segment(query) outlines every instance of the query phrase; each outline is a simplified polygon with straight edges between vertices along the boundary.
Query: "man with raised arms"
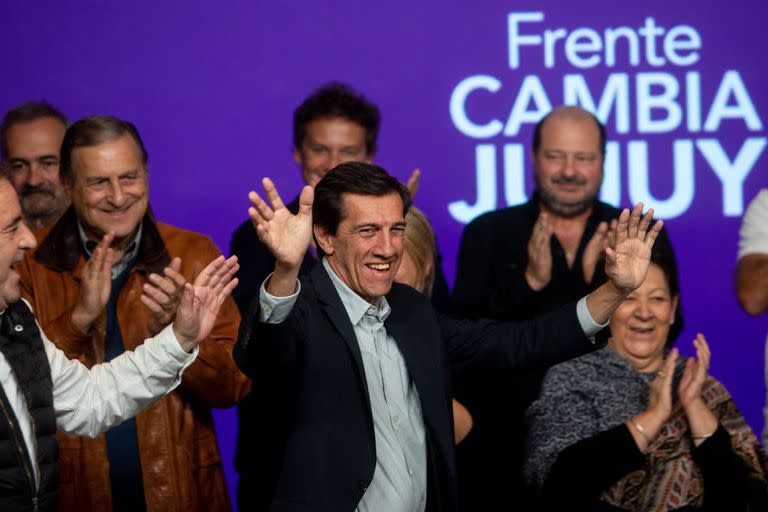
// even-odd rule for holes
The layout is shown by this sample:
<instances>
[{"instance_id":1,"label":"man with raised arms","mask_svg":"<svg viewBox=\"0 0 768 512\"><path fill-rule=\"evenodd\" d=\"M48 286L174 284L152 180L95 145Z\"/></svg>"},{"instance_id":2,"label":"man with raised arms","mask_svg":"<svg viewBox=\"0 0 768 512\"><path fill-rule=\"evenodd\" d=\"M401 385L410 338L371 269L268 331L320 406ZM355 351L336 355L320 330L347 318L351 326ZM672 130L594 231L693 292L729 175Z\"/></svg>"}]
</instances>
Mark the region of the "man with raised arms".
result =
<instances>
[{"instance_id":1,"label":"man with raised arms","mask_svg":"<svg viewBox=\"0 0 768 512\"><path fill-rule=\"evenodd\" d=\"M436 314L426 298L414 289L393 282L402 256L406 213L410 204L409 190L379 167L362 163L345 163L332 170L312 188L304 187L295 216L287 210L270 179L263 182L269 204L253 192L250 214L260 238L276 258L276 265L244 318L234 360L247 375L266 374L272 379L271 391L293 405L288 418L272 418L273 411L264 410L264 417L290 425L279 438L258 440L262 444L280 447L281 457L276 461L263 461L274 475L267 499L273 510L393 511L458 510L451 413L450 372L452 368L478 367L515 369L534 364L549 365L586 353L602 345L594 341L616 307L642 282L648 267L650 250L662 224L650 228L652 211L642 216L642 205L621 214L612 247L606 248L606 283L579 301L525 324L459 321ZM298 279L301 262L313 236L323 259L308 276Z\"/></svg>"}]
</instances>

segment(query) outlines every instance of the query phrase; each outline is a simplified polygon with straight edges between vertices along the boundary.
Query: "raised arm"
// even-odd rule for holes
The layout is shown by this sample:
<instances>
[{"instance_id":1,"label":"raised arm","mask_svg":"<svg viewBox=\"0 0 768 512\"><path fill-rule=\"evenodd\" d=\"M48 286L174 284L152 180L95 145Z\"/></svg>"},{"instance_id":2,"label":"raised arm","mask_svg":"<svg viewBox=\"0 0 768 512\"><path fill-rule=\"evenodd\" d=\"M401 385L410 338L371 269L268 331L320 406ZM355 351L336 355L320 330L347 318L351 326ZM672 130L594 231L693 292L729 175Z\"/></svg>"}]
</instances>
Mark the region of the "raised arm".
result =
<instances>
[{"instance_id":1,"label":"raised arm","mask_svg":"<svg viewBox=\"0 0 768 512\"><path fill-rule=\"evenodd\" d=\"M642 216L642 204L638 204L631 214L627 209L622 213L614 231L612 246L606 249L606 271L609 281L583 299L576 305L570 304L524 323L514 324L500 324L485 322L473 324L444 318L440 321L449 356L454 367L459 368L470 366L510 368L521 367L546 367L586 353L600 346L589 340L608 320L613 312L629 293L642 283L649 265L651 248L662 226L662 221L657 222L650 228L653 210Z\"/></svg>"},{"instance_id":2,"label":"raised arm","mask_svg":"<svg viewBox=\"0 0 768 512\"><path fill-rule=\"evenodd\" d=\"M313 189L309 186L304 186L299 199L299 212L295 215L291 214L285 206L275 186L269 178L263 178L263 185L268 203L255 192L250 192L249 197L253 205L249 210L249 215L260 239L276 259L275 270L265 290L272 295L280 297L291 295L295 289L301 263L312 239L312 220L311 211L314 195Z\"/></svg>"},{"instance_id":3,"label":"raised arm","mask_svg":"<svg viewBox=\"0 0 768 512\"><path fill-rule=\"evenodd\" d=\"M233 360L232 355L240 320L240 316L232 298L226 295L218 306L217 314L213 315L201 306L195 306L189 316L183 299L175 313L173 327L182 339L188 337L187 332L194 333L194 329L202 329L208 333L199 340L199 354L194 364L186 371L181 385L185 392L211 407L225 408L235 404L250 391L250 381L239 370ZM205 244L195 250L196 258L185 258L187 278L194 284L186 284L185 289L214 289L224 283L234 286L238 281L232 277L237 270L237 257L223 258L211 241L205 238ZM206 261L212 260L210 264L198 272L199 267ZM145 314L141 317L149 320L149 314ZM185 330L179 331L180 326Z\"/></svg>"},{"instance_id":4,"label":"raised arm","mask_svg":"<svg viewBox=\"0 0 768 512\"><path fill-rule=\"evenodd\" d=\"M587 307L592 318L599 324L607 323L612 313L632 291L642 284L650 264L651 249L663 225L663 221L656 221L651 228L653 209L642 215L643 203L638 203L630 214L628 209L623 210L614 229L610 246L605 249L606 262L605 270L608 281L587 296Z\"/></svg>"}]
</instances>

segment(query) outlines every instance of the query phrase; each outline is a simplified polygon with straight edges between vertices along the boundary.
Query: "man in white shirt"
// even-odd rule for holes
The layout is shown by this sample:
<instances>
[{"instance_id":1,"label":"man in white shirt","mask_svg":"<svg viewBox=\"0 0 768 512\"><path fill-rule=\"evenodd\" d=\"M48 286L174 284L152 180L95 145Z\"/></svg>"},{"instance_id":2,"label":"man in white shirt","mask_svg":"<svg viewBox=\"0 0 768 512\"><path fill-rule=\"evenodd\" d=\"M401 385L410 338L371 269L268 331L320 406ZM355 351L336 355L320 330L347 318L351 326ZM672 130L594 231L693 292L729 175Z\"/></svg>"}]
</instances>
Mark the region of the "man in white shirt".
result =
<instances>
[{"instance_id":1,"label":"man in white shirt","mask_svg":"<svg viewBox=\"0 0 768 512\"><path fill-rule=\"evenodd\" d=\"M183 371L196 357L198 343L209 334L222 303L237 283L232 277L237 268L236 259L220 257L203 270L192 285L187 283L173 323L132 352L126 352L108 363L94 366L90 371L78 361L69 359L49 341L37 323L28 304L20 300L19 273L12 267L23 258L24 252L36 246L35 238L24 223L18 198L4 171L0 167L0 511L56 509L57 463L58 447L55 436L57 428L69 433L92 437L134 415L155 402L178 385ZM112 251L103 241L94 251L93 264L87 271L110 274Z\"/></svg>"},{"instance_id":2,"label":"man in white shirt","mask_svg":"<svg viewBox=\"0 0 768 512\"><path fill-rule=\"evenodd\" d=\"M741 225L736 276L736 288L739 301L744 310L749 314L755 316L761 315L768 311L768 189L761 189L747 208ZM762 438L764 446L768 446L768 398L767 396L764 412L765 423ZM766 345L766 386L768 386L768 339Z\"/></svg>"}]
</instances>

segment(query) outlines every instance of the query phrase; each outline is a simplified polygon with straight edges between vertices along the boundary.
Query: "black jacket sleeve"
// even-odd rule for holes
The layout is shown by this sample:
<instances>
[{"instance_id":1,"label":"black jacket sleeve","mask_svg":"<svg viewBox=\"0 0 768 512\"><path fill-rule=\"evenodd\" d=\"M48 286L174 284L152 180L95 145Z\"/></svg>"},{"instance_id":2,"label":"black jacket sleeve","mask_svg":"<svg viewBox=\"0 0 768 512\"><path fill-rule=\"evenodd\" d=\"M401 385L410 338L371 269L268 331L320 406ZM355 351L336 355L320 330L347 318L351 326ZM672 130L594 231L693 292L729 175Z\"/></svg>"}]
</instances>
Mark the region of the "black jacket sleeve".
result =
<instances>
[{"instance_id":1,"label":"black jacket sleeve","mask_svg":"<svg viewBox=\"0 0 768 512\"><path fill-rule=\"evenodd\" d=\"M700 445L692 450L693 459L702 471L704 483L704 503L703 510L708 511L735 510L748 510L747 505L752 505L753 510L768 510L768 493L764 479L750 479L750 473L749 468L744 461L740 459L733 449L729 433L721 424L717 429L714 434Z\"/></svg>"},{"instance_id":2,"label":"black jacket sleeve","mask_svg":"<svg viewBox=\"0 0 768 512\"><path fill-rule=\"evenodd\" d=\"M461 370L468 368L518 368L547 367L571 359L600 348L607 342L606 330L601 331L594 342L587 337L578 320L575 302L523 323L497 322L487 320L473 321L456 319L445 315L438 315L442 335L448 355L454 369Z\"/></svg>"},{"instance_id":3,"label":"black jacket sleeve","mask_svg":"<svg viewBox=\"0 0 768 512\"><path fill-rule=\"evenodd\" d=\"M572 510L590 510L601 493L626 474L642 468L645 462L645 457L639 450L630 432L623 423L613 428L599 433L569 446L560 453L545 482L539 499L539 509L547 511Z\"/></svg>"}]
</instances>

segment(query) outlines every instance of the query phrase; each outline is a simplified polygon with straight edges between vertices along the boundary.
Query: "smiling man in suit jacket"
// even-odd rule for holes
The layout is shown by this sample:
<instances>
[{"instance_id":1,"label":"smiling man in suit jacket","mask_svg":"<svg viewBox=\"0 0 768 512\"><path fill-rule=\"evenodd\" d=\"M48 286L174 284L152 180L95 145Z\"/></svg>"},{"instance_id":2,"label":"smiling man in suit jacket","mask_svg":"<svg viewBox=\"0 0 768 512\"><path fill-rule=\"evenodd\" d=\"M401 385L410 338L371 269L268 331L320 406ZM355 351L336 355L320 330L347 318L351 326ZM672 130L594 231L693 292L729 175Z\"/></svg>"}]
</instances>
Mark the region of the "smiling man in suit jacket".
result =
<instances>
[{"instance_id":1,"label":"smiling man in suit jacket","mask_svg":"<svg viewBox=\"0 0 768 512\"><path fill-rule=\"evenodd\" d=\"M456 510L458 505L452 429L450 375L451 367L515 368L531 364L554 364L600 347L594 338L623 299L641 283L648 268L649 254L661 223L649 230L652 211L641 217L642 205L623 213L617 226L614 246L606 251L608 282L580 301L526 324L460 321L437 315L422 294L404 285L392 284L403 253L403 236L410 197L406 188L382 169L366 163L342 163L315 185L302 190L298 214L288 212L270 179L263 182L269 204L252 191L250 215L260 238L276 258L275 271L267 278L242 323L234 359L246 375L270 375L276 393L293 406L289 418L275 418L265 409L263 421L278 421L286 425L281 439L261 439L262 443L280 447L281 459L261 461L275 476L269 499L273 510L393 511ZM299 267L313 235L322 257L321 264L299 282Z\"/></svg>"}]
</instances>

